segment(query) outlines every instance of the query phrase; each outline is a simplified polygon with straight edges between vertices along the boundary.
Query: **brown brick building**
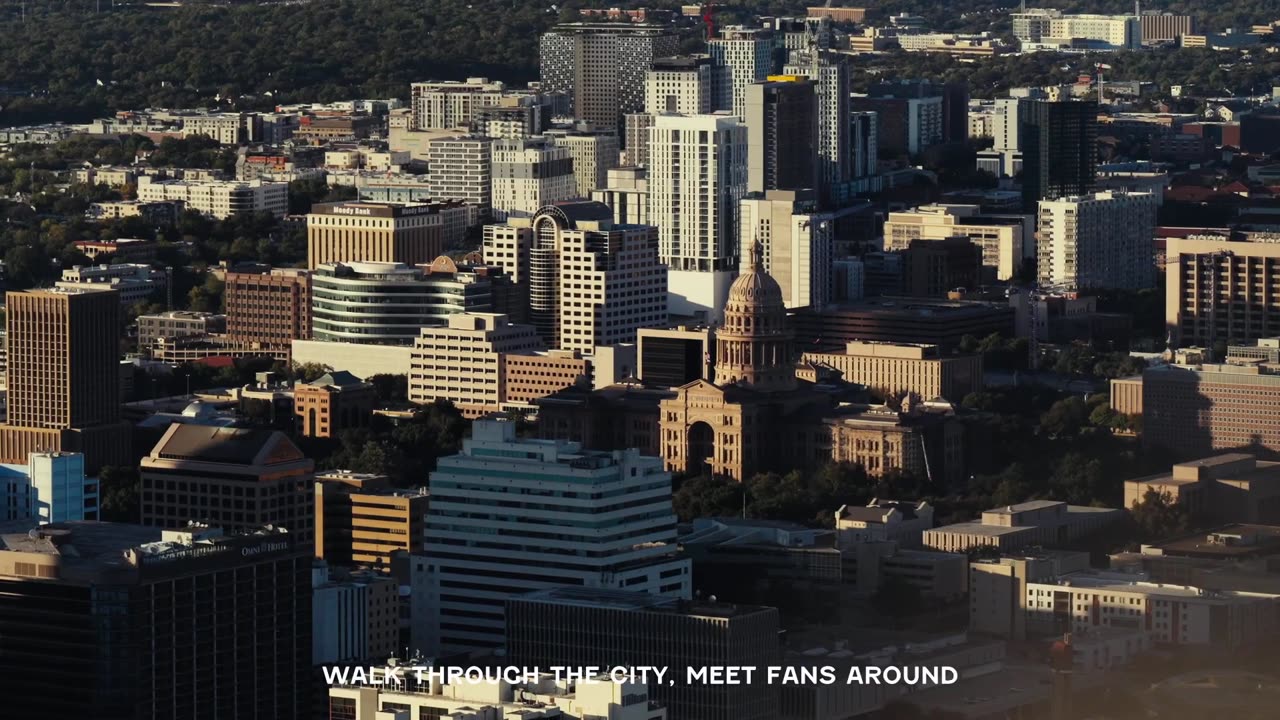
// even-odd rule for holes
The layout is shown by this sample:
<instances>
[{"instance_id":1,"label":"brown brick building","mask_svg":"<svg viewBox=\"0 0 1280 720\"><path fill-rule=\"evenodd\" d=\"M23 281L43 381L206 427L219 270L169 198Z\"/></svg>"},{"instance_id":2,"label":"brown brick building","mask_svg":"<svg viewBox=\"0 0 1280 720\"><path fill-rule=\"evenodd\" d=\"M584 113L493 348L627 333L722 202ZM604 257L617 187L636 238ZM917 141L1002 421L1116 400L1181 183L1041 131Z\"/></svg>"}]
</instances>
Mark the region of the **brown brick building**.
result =
<instances>
[{"instance_id":1,"label":"brown brick building","mask_svg":"<svg viewBox=\"0 0 1280 720\"><path fill-rule=\"evenodd\" d=\"M368 426L376 399L375 387L346 371L328 373L309 383L298 383L294 390L294 405L296 414L300 417L302 434L306 436L328 438L335 437L344 429Z\"/></svg>"},{"instance_id":2,"label":"brown brick building","mask_svg":"<svg viewBox=\"0 0 1280 720\"><path fill-rule=\"evenodd\" d=\"M235 343L246 343L267 351L278 350L288 352L292 340L311 338L311 277L306 269L272 269L268 273L230 272L226 274L224 295L226 310L227 339Z\"/></svg>"},{"instance_id":3,"label":"brown brick building","mask_svg":"<svg viewBox=\"0 0 1280 720\"><path fill-rule=\"evenodd\" d=\"M309 539L313 530L313 463L281 432L264 429L245 429L173 424L141 463L141 524L168 528L183 527L192 519L229 529L250 529L268 524L282 527Z\"/></svg>"},{"instance_id":4,"label":"brown brick building","mask_svg":"<svg viewBox=\"0 0 1280 720\"><path fill-rule=\"evenodd\" d=\"M8 422L0 428L0 462L26 463L29 451L72 451L85 453L86 470L93 473L103 464L121 464L128 461L128 426L119 422L120 382L119 368L120 304L116 291L51 289L6 293L8 401Z\"/></svg>"}]
</instances>

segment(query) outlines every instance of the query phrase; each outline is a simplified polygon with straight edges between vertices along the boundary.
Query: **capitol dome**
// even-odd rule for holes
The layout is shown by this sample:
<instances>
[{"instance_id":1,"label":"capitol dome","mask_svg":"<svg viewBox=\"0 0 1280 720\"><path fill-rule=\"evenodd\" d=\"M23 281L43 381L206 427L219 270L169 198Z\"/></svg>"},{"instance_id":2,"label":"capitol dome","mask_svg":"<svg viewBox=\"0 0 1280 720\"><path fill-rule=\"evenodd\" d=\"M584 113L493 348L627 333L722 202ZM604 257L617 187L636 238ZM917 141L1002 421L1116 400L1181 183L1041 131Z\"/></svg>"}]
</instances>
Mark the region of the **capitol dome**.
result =
<instances>
[{"instance_id":1,"label":"capitol dome","mask_svg":"<svg viewBox=\"0 0 1280 720\"><path fill-rule=\"evenodd\" d=\"M795 388L792 337L787 321L785 301L781 287L763 268L761 247L758 243L753 250L749 268L730 285L721 326L716 331L717 342L716 382L722 384L734 383L766 391L785 391Z\"/></svg>"},{"instance_id":2,"label":"capitol dome","mask_svg":"<svg viewBox=\"0 0 1280 720\"><path fill-rule=\"evenodd\" d=\"M765 305L785 307L782 290L778 283L769 275L761 270L753 263L752 267L736 279L730 287L727 302L731 304Z\"/></svg>"}]
</instances>

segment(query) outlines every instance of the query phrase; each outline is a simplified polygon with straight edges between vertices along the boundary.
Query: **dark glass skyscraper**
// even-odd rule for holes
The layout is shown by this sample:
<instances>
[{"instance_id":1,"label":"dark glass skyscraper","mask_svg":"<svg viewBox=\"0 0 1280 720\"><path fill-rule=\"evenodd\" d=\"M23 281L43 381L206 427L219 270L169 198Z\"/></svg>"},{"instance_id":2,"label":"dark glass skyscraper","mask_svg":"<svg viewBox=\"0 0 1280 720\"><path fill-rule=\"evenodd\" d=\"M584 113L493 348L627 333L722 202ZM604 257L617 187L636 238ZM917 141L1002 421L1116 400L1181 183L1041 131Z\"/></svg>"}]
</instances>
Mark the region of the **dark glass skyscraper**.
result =
<instances>
[{"instance_id":1,"label":"dark glass skyscraper","mask_svg":"<svg viewBox=\"0 0 1280 720\"><path fill-rule=\"evenodd\" d=\"M1069 101L1023 100L1019 109L1021 144L1024 157L1022 180L1024 210L1033 211L1040 200L1085 194L1094 187L1097 162L1098 104L1093 101Z\"/></svg>"},{"instance_id":2,"label":"dark glass skyscraper","mask_svg":"<svg viewBox=\"0 0 1280 720\"><path fill-rule=\"evenodd\" d=\"M748 132L748 192L764 192L770 190L818 190L818 108L814 82L808 79L796 77L790 80L751 84L746 89L746 121Z\"/></svg>"}]
</instances>

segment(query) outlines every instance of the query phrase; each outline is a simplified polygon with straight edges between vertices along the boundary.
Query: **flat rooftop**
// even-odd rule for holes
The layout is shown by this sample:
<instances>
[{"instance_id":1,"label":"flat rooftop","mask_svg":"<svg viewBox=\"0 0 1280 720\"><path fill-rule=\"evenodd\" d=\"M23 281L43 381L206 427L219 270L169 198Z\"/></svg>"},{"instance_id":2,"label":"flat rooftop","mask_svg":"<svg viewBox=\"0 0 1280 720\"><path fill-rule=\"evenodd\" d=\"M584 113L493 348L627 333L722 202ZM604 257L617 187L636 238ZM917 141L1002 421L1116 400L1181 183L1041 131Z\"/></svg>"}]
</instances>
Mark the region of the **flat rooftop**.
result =
<instances>
[{"instance_id":1,"label":"flat rooftop","mask_svg":"<svg viewBox=\"0 0 1280 720\"><path fill-rule=\"evenodd\" d=\"M595 588L561 587L537 591L518 596L516 600L545 603L566 606L612 609L637 612L649 612L723 618L743 616L773 609L757 606L701 601L687 601L676 598L629 591Z\"/></svg>"},{"instance_id":2,"label":"flat rooftop","mask_svg":"<svg viewBox=\"0 0 1280 720\"><path fill-rule=\"evenodd\" d=\"M1029 532L1032 528L1028 526L1005 526L989 525L978 522L964 522L933 528L924 532L940 532L950 534L973 535L980 535L990 537L996 537L1018 533Z\"/></svg>"},{"instance_id":3,"label":"flat rooftop","mask_svg":"<svg viewBox=\"0 0 1280 720\"><path fill-rule=\"evenodd\" d=\"M1270 555L1280 553L1280 526L1244 524L1234 524L1158 543L1154 543L1148 546L1159 550L1167 555L1180 556L1230 558L1240 558L1259 555ZM1237 542L1211 542L1211 535L1225 540L1235 535L1241 539Z\"/></svg>"}]
</instances>

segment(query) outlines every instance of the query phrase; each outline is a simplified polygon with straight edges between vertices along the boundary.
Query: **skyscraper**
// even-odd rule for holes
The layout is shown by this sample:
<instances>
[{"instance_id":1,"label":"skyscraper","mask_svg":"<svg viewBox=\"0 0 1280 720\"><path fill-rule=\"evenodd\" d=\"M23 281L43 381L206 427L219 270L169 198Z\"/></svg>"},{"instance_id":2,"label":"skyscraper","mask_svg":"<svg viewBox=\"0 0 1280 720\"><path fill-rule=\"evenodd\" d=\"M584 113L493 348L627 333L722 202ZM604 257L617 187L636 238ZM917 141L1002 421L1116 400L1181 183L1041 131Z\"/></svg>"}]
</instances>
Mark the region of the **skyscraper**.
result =
<instances>
[{"instance_id":1,"label":"skyscraper","mask_svg":"<svg viewBox=\"0 0 1280 720\"><path fill-rule=\"evenodd\" d=\"M795 76L771 76L770 81L746 86L745 122L748 130L748 192L765 192L771 190L819 190L817 165L818 133L817 99L814 83L806 78Z\"/></svg>"},{"instance_id":2,"label":"skyscraper","mask_svg":"<svg viewBox=\"0 0 1280 720\"><path fill-rule=\"evenodd\" d=\"M607 186L608 171L618 166L620 151L618 132L615 128L601 129L585 125L572 128L559 128L547 131L544 135L552 139L557 146L567 149L571 156L576 189L575 197L589 198L593 191Z\"/></svg>"},{"instance_id":3,"label":"skyscraper","mask_svg":"<svg viewBox=\"0 0 1280 720\"><path fill-rule=\"evenodd\" d=\"M429 604L431 626L441 629L430 652L497 647L503 645L505 624L504 603L508 598L536 590L568 586L622 589L686 599L692 594L689 561L677 555L674 513L671 504L671 479L659 459L641 456L636 450L605 452L584 451L578 443L517 438L515 423L499 420L477 420L459 455L442 458L431 476L426 553L432 560Z\"/></svg>"},{"instance_id":4,"label":"skyscraper","mask_svg":"<svg viewBox=\"0 0 1280 720\"><path fill-rule=\"evenodd\" d=\"M728 115L664 115L656 118L650 136L650 163L648 179L650 198L649 220L659 228L659 257L669 268L669 313L715 319L722 311L730 282L739 265L738 234L738 203L745 191L747 160L746 128Z\"/></svg>"},{"instance_id":5,"label":"skyscraper","mask_svg":"<svg viewBox=\"0 0 1280 720\"><path fill-rule=\"evenodd\" d=\"M1023 153L1022 185L1024 209L1033 211L1038 201L1088 193L1094 186L1096 177L1097 153L1098 104L1093 101L1022 100L1018 110L1021 149Z\"/></svg>"},{"instance_id":6,"label":"skyscraper","mask_svg":"<svg viewBox=\"0 0 1280 720\"><path fill-rule=\"evenodd\" d=\"M1065 197L1058 200L1042 200L1039 204L1037 237L1038 279L1042 285L1059 285L1071 289L1142 289L1155 287L1155 270L1152 241L1156 216L1156 198L1150 193L1099 192L1089 195Z\"/></svg>"},{"instance_id":7,"label":"skyscraper","mask_svg":"<svg viewBox=\"0 0 1280 720\"><path fill-rule=\"evenodd\" d=\"M503 139L494 142L492 149L491 177L492 187L492 217L500 222L510 217L530 217L540 208L546 205L578 196L572 153L567 147L561 147L549 138L538 137L526 139Z\"/></svg>"},{"instance_id":8,"label":"skyscraper","mask_svg":"<svg viewBox=\"0 0 1280 720\"><path fill-rule=\"evenodd\" d=\"M754 83L763 82L772 71L775 43L772 31L755 28L731 27L722 30L721 37L707 40L708 52L722 72L717 75L716 110L729 111L742 122L746 119L746 88Z\"/></svg>"},{"instance_id":9,"label":"skyscraper","mask_svg":"<svg viewBox=\"0 0 1280 720\"><path fill-rule=\"evenodd\" d=\"M654 59L648 72L645 76L645 96L644 111L650 115L671 114L710 114L715 108L716 100L714 94L717 87L714 81L718 69L711 55L688 55Z\"/></svg>"},{"instance_id":10,"label":"skyscraper","mask_svg":"<svg viewBox=\"0 0 1280 720\"><path fill-rule=\"evenodd\" d=\"M428 187L433 198L444 200L460 200L478 207L480 214L488 214L491 204L491 158L493 139L486 137L469 135L432 140L428 145Z\"/></svg>"},{"instance_id":11,"label":"skyscraper","mask_svg":"<svg viewBox=\"0 0 1280 720\"><path fill-rule=\"evenodd\" d=\"M678 48L678 39L667 29L657 25L614 23L572 23L559 25L540 38L541 89L545 92L563 92L568 94L572 116L596 125L621 129L622 118L626 114L644 110L644 77L654 59L674 55Z\"/></svg>"},{"instance_id":12,"label":"skyscraper","mask_svg":"<svg viewBox=\"0 0 1280 720\"><path fill-rule=\"evenodd\" d=\"M658 257L658 229L650 226L614 224L610 207L590 200L546 206L531 219L510 219L506 225L489 225L484 228L484 255L487 261L499 265L517 281L529 286L529 319L549 347L591 353L595 347L635 341L637 328L657 326L666 322L666 271Z\"/></svg>"},{"instance_id":13,"label":"skyscraper","mask_svg":"<svg viewBox=\"0 0 1280 720\"><path fill-rule=\"evenodd\" d=\"M834 252L835 219L831 214L818 212L815 193L811 190L799 191L772 190L766 193L751 193L740 202L741 231L740 246L748 249L758 242L761 247L761 269L777 282L782 291L783 302L788 309L802 307L821 307L831 301Z\"/></svg>"},{"instance_id":14,"label":"skyscraper","mask_svg":"<svg viewBox=\"0 0 1280 720\"><path fill-rule=\"evenodd\" d=\"M0 536L0 681L7 716L123 720L158 718L291 720L310 716L312 632L311 557L299 535L276 529L259 529L235 536L206 526L167 531L135 525L92 522L57 523L37 528L34 522L6 526Z\"/></svg>"},{"instance_id":15,"label":"skyscraper","mask_svg":"<svg viewBox=\"0 0 1280 720\"><path fill-rule=\"evenodd\" d=\"M818 156L819 196L822 203L828 207L847 196L849 181L854 178L855 150L853 146L848 66L841 58L810 52L797 58L805 61L786 65L784 72L788 74L805 75L816 82L818 115Z\"/></svg>"},{"instance_id":16,"label":"skyscraper","mask_svg":"<svg viewBox=\"0 0 1280 720\"><path fill-rule=\"evenodd\" d=\"M124 463L128 456L129 427L119 422L120 384L119 373L120 303L118 293L107 290L62 288L6 293L8 422L0 428L0 462L26 463L30 452L71 451L84 453L87 473L94 474L102 464Z\"/></svg>"}]
</instances>

